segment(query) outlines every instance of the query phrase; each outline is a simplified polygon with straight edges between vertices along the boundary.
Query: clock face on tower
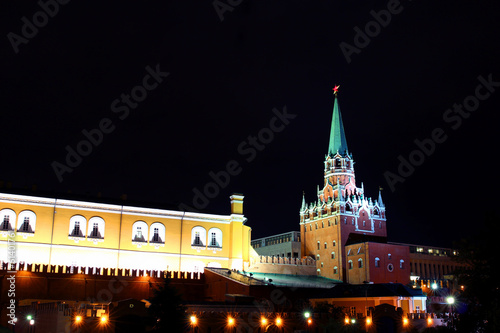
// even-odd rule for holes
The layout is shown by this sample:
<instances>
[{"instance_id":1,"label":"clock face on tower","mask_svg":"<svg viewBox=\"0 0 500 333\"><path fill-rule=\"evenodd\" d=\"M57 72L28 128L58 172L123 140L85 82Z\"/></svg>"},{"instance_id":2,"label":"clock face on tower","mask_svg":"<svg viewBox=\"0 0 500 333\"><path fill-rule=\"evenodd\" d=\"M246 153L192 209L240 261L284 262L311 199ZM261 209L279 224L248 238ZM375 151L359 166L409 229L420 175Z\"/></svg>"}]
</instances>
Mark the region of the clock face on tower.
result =
<instances>
[{"instance_id":1,"label":"clock face on tower","mask_svg":"<svg viewBox=\"0 0 500 333\"><path fill-rule=\"evenodd\" d=\"M387 266L388 271L391 272L394 270L394 267L392 263L389 263Z\"/></svg>"}]
</instances>

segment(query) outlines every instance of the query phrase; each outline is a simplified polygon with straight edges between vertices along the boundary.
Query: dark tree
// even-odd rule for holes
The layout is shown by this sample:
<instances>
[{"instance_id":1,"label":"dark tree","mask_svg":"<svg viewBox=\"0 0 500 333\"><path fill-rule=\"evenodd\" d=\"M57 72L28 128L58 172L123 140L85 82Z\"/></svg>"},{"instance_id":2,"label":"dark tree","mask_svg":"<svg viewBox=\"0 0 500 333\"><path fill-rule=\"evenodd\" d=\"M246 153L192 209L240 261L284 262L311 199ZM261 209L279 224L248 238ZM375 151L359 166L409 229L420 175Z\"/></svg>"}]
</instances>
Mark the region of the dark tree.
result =
<instances>
[{"instance_id":1,"label":"dark tree","mask_svg":"<svg viewBox=\"0 0 500 333\"><path fill-rule=\"evenodd\" d=\"M165 278L163 283L155 290L154 295L151 299L151 304L148 311L153 320L153 331L158 332L182 332L186 330L187 325L185 308L182 304L182 299L176 288L170 285L170 279Z\"/></svg>"},{"instance_id":2,"label":"dark tree","mask_svg":"<svg viewBox=\"0 0 500 333\"><path fill-rule=\"evenodd\" d=\"M500 332L500 279L498 275L500 264L500 257L497 251L498 237L500 233L500 220L498 216L492 214L485 219L485 228L479 231L479 234L460 241L457 247L459 250L457 261L461 263L466 264L466 268L460 269L456 272L458 283L464 287L461 297L461 301L465 303L466 309L461 315L456 325L459 332Z\"/></svg>"}]
</instances>

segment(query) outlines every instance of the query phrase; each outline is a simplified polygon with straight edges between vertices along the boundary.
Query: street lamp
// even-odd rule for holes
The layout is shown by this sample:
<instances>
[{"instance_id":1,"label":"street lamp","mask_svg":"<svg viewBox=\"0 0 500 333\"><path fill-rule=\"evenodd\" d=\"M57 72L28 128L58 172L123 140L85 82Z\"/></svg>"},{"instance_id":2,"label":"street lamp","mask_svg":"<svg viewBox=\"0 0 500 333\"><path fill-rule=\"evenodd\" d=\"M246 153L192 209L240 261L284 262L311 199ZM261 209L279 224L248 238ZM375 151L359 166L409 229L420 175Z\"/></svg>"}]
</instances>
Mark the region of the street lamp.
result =
<instances>
[{"instance_id":1,"label":"street lamp","mask_svg":"<svg viewBox=\"0 0 500 333\"><path fill-rule=\"evenodd\" d=\"M455 302L455 298L452 296L448 296L446 300L449 305L450 309L450 316L452 329L454 327L453 316L453 307L452 307Z\"/></svg>"}]
</instances>

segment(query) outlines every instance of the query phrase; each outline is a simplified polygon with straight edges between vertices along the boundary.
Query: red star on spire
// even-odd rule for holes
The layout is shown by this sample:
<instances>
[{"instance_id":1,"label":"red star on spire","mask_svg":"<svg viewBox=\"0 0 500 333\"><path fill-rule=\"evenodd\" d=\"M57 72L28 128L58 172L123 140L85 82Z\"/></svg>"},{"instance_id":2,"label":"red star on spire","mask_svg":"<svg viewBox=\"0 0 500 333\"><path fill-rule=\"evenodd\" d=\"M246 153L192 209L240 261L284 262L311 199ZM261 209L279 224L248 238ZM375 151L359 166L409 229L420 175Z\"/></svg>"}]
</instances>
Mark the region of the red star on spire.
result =
<instances>
[{"instance_id":1,"label":"red star on spire","mask_svg":"<svg viewBox=\"0 0 500 333\"><path fill-rule=\"evenodd\" d=\"M334 95L337 95L340 85L335 85L333 89L332 89L334 93Z\"/></svg>"}]
</instances>

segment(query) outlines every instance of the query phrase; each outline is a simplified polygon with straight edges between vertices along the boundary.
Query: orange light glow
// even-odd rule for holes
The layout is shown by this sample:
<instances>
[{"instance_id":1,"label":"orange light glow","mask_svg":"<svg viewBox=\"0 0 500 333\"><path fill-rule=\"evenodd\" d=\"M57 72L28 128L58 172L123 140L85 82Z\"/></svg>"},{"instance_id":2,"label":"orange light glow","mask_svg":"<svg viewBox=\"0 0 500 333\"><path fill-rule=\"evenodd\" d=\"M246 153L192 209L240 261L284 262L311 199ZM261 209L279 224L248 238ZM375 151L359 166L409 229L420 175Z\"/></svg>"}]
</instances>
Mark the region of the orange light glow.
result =
<instances>
[{"instance_id":1,"label":"orange light glow","mask_svg":"<svg viewBox=\"0 0 500 333\"><path fill-rule=\"evenodd\" d=\"M261 317L261 325L267 325L268 321L267 318L263 317Z\"/></svg>"},{"instance_id":2,"label":"orange light glow","mask_svg":"<svg viewBox=\"0 0 500 333\"><path fill-rule=\"evenodd\" d=\"M278 327L282 325L282 320L279 316L276 320L276 326L278 326Z\"/></svg>"},{"instance_id":3,"label":"orange light glow","mask_svg":"<svg viewBox=\"0 0 500 333\"><path fill-rule=\"evenodd\" d=\"M228 326L233 326L235 322L234 318L230 317L228 317Z\"/></svg>"}]
</instances>

